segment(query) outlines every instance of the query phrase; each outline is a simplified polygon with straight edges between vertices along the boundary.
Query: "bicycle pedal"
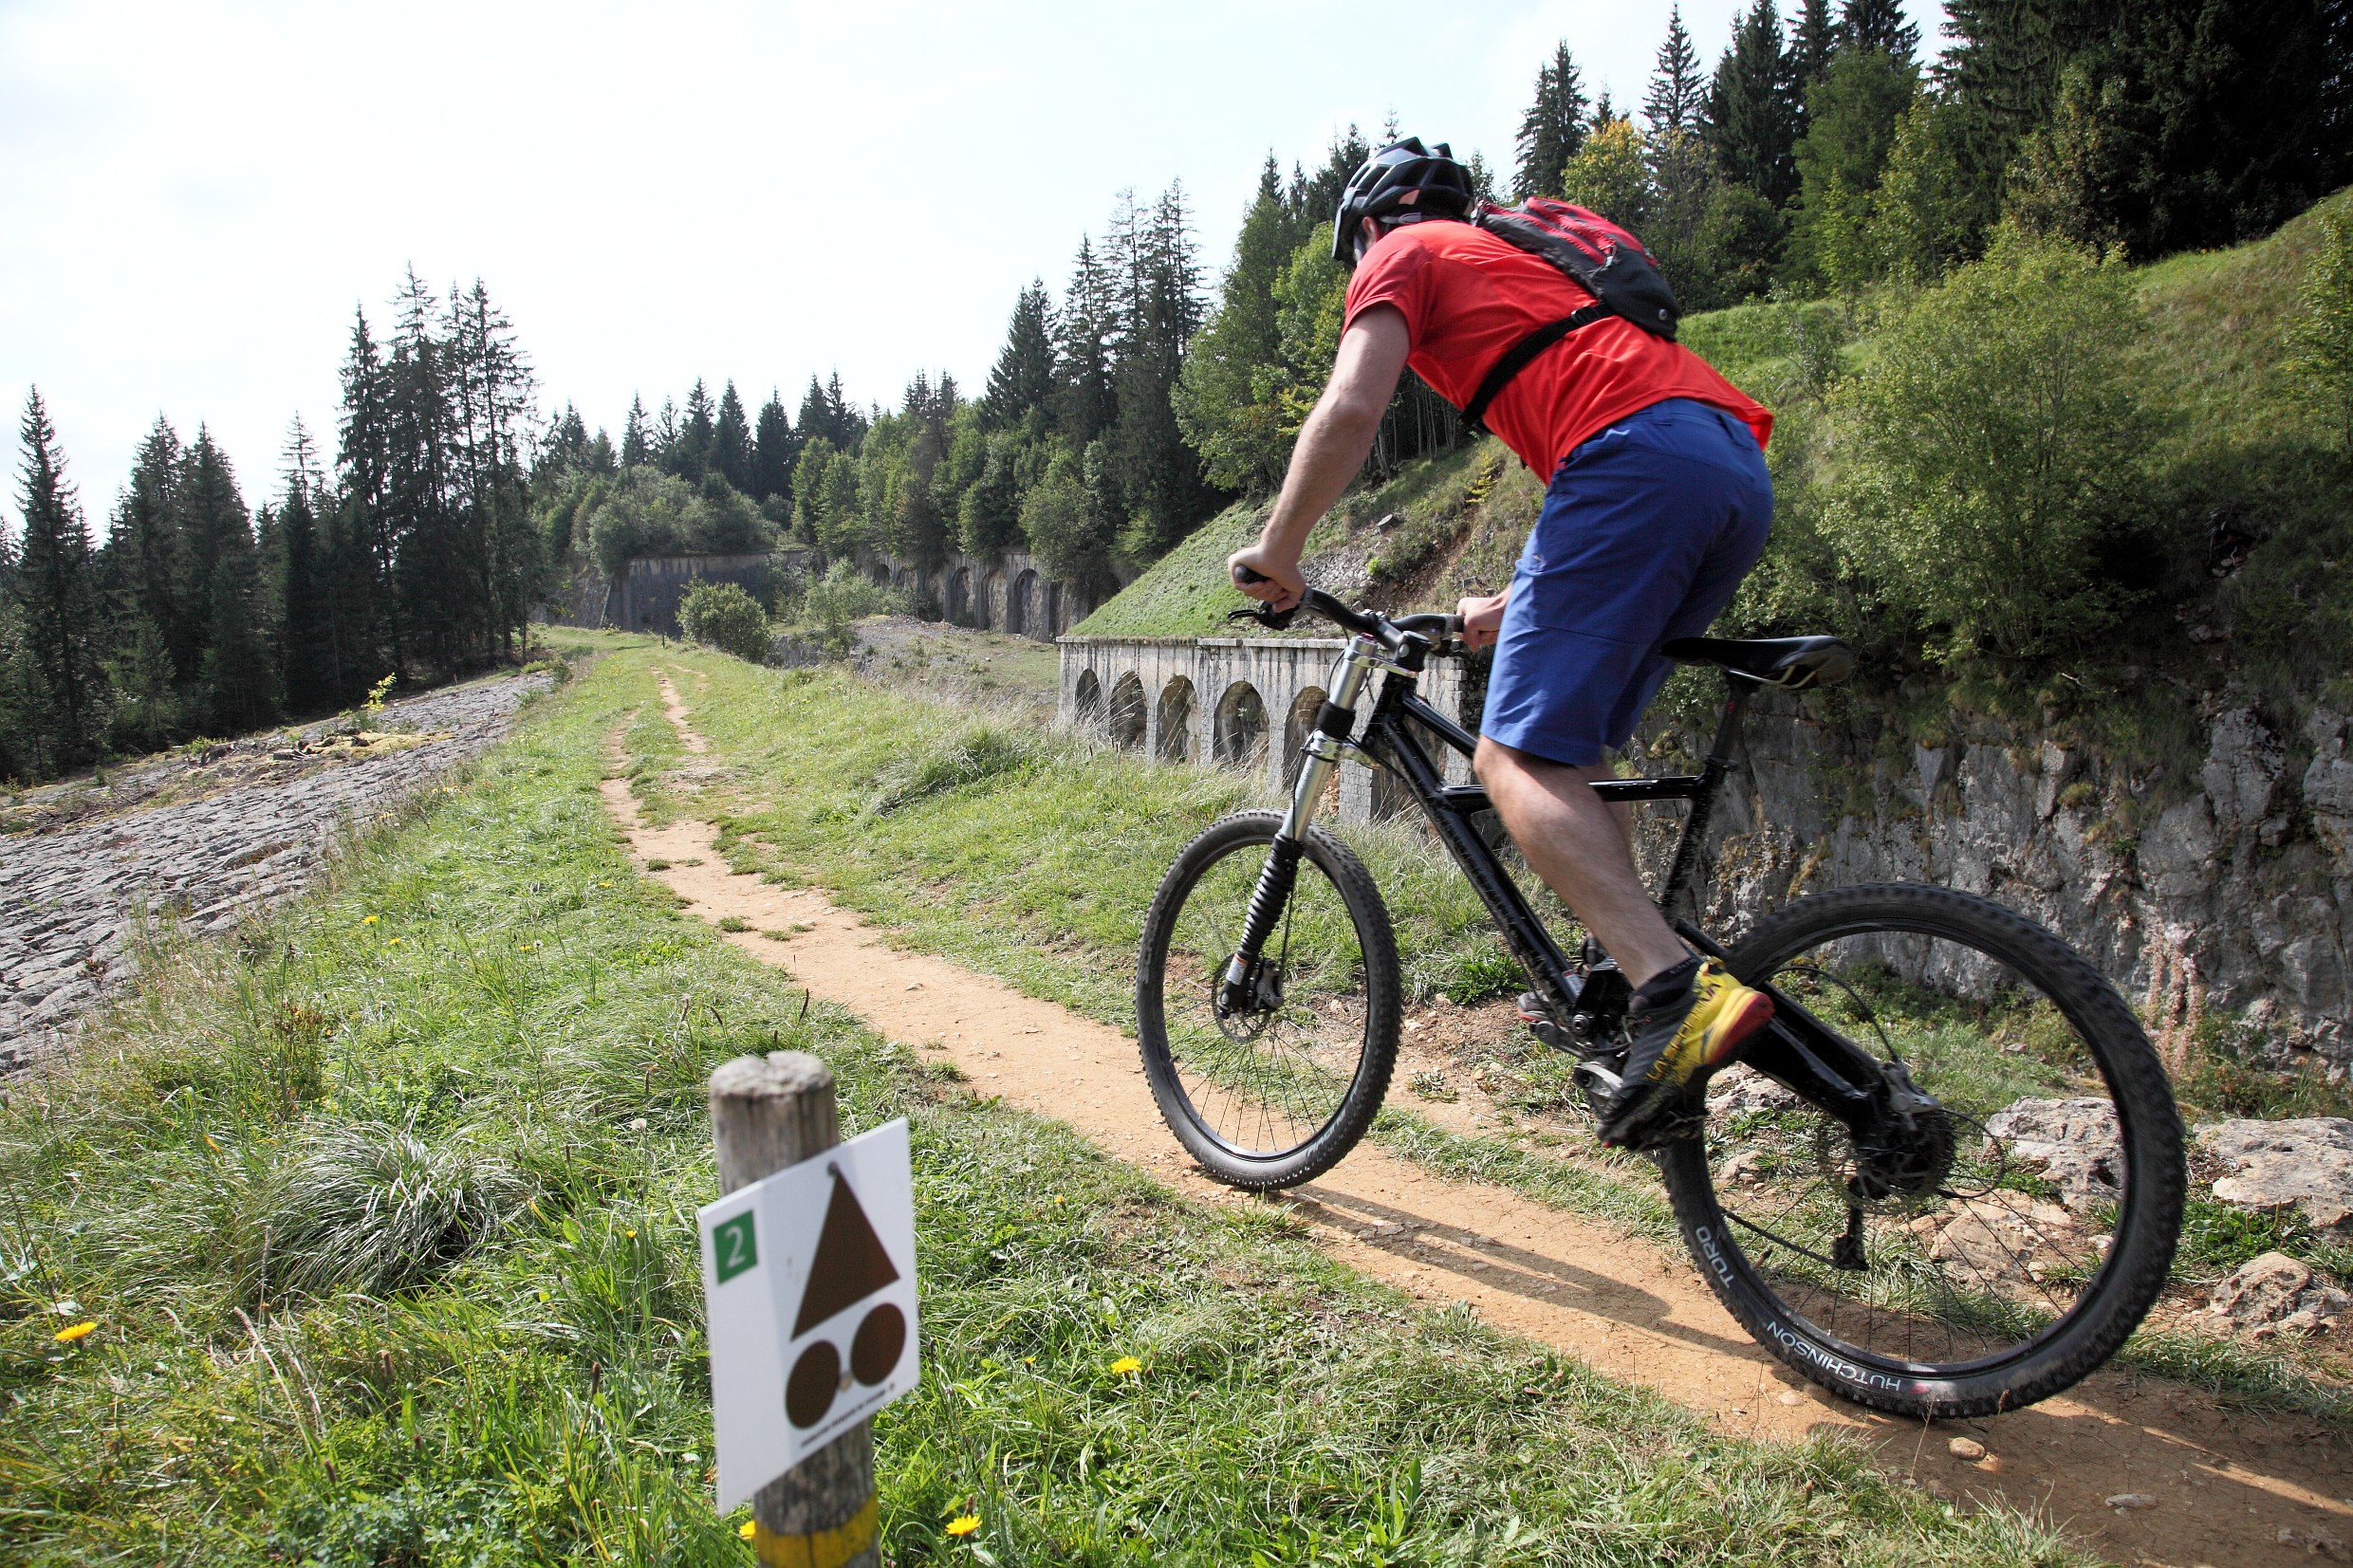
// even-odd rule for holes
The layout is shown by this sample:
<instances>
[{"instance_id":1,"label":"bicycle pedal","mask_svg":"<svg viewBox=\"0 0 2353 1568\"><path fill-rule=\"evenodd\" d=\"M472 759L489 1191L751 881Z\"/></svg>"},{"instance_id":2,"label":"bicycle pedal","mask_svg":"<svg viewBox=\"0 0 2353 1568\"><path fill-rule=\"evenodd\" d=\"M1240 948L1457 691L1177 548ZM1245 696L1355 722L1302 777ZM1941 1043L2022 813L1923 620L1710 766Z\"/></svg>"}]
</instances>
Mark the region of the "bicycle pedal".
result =
<instances>
[{"instance_id":1,"label":"bicycle pedal","mask_svg":"<svg viewBox=\"0 0 2353 1568\"><path fill-rule=\"evenodd\" d=\"M1622 1079L1615 1070L1600 1061L1588 1059L1579 1061L1572 1072L1572 1079L1583 1091L1587 1108L1598 1122L1603 1119L1606 1110L1622 1087Z\"/></svg>"},{"instance_id":2,"label":"bicycle pedal","mask_svg":"<svg viewBox=\"0 0 2353 1568\"><path fill-rule=\"evenodd\" d=\"M1570 1032L1550 1018L1523 1020L1540 1042L1554 1049L1572 1050Z\"/></svg>"}]
</instances>

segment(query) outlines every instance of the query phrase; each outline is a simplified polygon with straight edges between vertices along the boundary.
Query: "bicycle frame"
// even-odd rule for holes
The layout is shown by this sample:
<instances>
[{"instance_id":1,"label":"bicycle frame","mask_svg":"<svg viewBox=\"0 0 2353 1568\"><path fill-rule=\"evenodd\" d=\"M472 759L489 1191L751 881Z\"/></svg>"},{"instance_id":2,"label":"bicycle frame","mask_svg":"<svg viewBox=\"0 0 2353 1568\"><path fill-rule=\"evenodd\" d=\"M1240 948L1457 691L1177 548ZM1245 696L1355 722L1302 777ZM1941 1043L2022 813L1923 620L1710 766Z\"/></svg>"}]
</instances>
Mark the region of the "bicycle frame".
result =
<instances>
[{"instance_id":1,"label":"bicycle frame","mask_svg":"<svg viewBox=\"0 0 2353 1568\"><path fill-rule=\"evenodd\" d=\"M1294 880L1301 844L1332 773L1346 756L1389 769L1419 803L1440 841L1472 884L1510 949L1557 1019L1573 1017L1582 995L1568 962L1473 821L1493 807L1483 786L1447 784L1411 728L1418 725L1467 758L1475 752L1477 738L1422 700L1417 687L1429 649L1415 638L1394 656L1369 636L1353 635L1337 663L1299 766L1289 806L1251 902L1242 940L1219 988L1219 1006L1269 1005L1271 982L1259 956ZM1862 1134L1916 1098L1898 1065L1894 1072L1760 977L1742 977L1773 998L1775 1019L1744 1051L1742 1060ZM1727 671L1732 689L1702 767L1695 774L1597 781L1591 786L1605 802L1692 802L1658 902L1683 938L1701 953L1722 958L1725 951L1676 910L1692 900L1701 847L1757 680ZM1376 669L1386 673L1361 739L1356 736L1356 704ZM1594 1060L1608 1049L1598 1042L1589 1050L1561 1030L1580 1058Z\"/></svg>"}]
</instances>

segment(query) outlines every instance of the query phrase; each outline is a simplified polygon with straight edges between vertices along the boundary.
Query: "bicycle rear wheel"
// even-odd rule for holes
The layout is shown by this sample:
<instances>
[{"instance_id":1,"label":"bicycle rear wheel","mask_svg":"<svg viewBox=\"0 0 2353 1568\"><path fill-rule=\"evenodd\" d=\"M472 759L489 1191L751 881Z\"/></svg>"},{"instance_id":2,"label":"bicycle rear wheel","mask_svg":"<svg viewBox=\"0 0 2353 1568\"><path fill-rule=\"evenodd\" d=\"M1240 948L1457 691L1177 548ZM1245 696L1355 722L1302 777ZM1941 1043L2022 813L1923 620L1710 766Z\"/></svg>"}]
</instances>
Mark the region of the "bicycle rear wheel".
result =
<instances>
[{"instance_id":1,"label":"bicycle rear wheel","mask_svg":"<svg viewBox=\"0 0 2353 1568\"><path fill-rule=\"evenodd\" d=\"M1806 1377L1862 1405L1917 1416L1979 1416L2029 1404L2069 1386L2105 1361L2135 1329L2164 1285L2178 1234L2186 1182L2180 1124L2165 1073L2134 1017L2101 973L2043 928L1990 901L1945 889L1891 883L1808 896L1766 921L1729 954L1728 966L1747 983L1773 985L1793 1019L1802 1013L1902 1071L1934 1103L1860 1133L1761 1074L1734 1066L1711 1083L1705 1134L1667 1145L1659 1159L1688 1246L1720 1300L1760 1342Z\"/></svg>"},{"instance_id":2,"label":"bicycle rear wheel","mask_svg":"<svg viewBox=\"0 0 2353 1568\"><path fill-rule=\"evenodd\" d=\"M1306 834L1294 882L1264 950L1267 967L1261 1005L1219 1014L1217 989L1282 819L1272 811L1251 811L1225 818L1191 842L1166 875L1147 915L1139 947L1137 982L1138 1032L1143 1066L1163 1117L1188 1152L1216 1179L1246 1189L1277 1189L1306 1182L1331 1167L1358 1143L1382 1100L1393 1070L1400 1024L1399 977L1390 919L1372 878L1345 845L1318 827Z\"/></svg>"}]
</instances>

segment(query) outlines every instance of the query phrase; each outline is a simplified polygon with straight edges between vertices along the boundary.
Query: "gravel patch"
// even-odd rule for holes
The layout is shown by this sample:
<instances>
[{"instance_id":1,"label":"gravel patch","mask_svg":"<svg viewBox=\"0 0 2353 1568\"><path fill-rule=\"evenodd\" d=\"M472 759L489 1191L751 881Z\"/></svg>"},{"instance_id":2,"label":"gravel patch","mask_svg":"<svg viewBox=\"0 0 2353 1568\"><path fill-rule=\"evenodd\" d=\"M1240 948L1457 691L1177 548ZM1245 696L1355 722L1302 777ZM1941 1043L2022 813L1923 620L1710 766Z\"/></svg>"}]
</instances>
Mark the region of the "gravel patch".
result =
<instances>
[{"instance_id":1,"label":"gravel patch","mask_svg":"<svg viewBox=\"0 0 2353 1568\"><path fill-rule=\"evenodd\" d=\"M313 726L293 745L283 731L121 768L108 784L56 786L20 801L0 841L0 1072L13 1071L68 1044L83 1019L107 990L134 976L129 950L140 918L176 917L191 931L213 935L311 884L345 824L364 825L501 739L524 696L549 684L546 675L496 677L389 704L370 728L388 732L373 747L327 744L338 724Z\"/></svg>"}]
</instances>

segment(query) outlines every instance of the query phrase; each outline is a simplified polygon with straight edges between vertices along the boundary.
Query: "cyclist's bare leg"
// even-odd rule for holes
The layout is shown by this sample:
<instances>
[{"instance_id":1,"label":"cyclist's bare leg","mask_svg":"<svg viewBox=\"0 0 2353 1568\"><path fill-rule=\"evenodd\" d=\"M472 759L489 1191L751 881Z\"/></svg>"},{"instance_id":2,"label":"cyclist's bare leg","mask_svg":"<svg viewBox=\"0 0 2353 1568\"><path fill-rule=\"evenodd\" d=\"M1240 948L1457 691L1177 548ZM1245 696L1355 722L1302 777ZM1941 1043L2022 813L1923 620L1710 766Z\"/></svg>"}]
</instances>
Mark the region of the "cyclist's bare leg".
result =
<instances>
[{"instance_id":1,"label":"cyclist's bare leg","mask_svg":"<svg viewBox=\"0 0 2353 1568\"><path fill-rule=\"evenodd\" d=\"M1482 738L1474 758L1474 769L1509 832L1535 870L1613 957L1635 987L1690 956L1690 950L1668 925L1643 887L1634 865L1623 808L1613 808L1591 790L1591 782L1614 776L1606 766L1568 766Z\"/></svg>"}]
</instances>

